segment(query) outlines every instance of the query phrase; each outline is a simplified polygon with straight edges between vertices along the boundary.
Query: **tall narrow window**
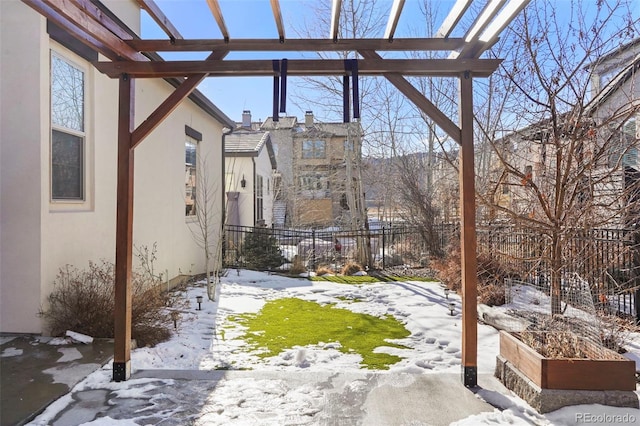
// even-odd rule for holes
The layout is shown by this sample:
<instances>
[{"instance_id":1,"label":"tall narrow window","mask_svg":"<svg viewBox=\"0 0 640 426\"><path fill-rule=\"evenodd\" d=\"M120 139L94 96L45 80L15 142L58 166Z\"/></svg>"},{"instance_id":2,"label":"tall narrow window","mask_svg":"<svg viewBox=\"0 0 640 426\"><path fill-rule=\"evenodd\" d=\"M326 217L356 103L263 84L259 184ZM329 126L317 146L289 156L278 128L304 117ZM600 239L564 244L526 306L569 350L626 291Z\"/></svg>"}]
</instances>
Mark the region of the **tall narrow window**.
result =
<instances>
[{"instance_id":1,"label":"tall narrow window","mask_svg":"<svg viewBox=\"0 0 640 426\"><path fill-rule=\"evenodd\" d=\"M256 221L260 221L260 220L264 219L263 210L264 202L263 193L264 195L263 188L263 178L261 175L257 175L256 178Z\"/></svg>"},{"instance_id":2,"label":"tall narrow window","mask_svg":"<svg viewBox=\"0 0 640 426\"><path fill-rule=\"evenodd\" d=\"M84 163L85 149L85 78L84 71L51 51L51 200L85 200L85 171Z\"/></svg>"},{"instance_id":3,"label":"tall narrow window","mask_svg":"<svg viewBox=\"0 0 640 426\"><path fill-rule=\"evenodd\" d=\"M185 208L186 216L195 216L196 212L196 188L197 176L196 172L197 160L197 143L191 138L187 137L185 141Z\"/></svg>"}]
</instances>

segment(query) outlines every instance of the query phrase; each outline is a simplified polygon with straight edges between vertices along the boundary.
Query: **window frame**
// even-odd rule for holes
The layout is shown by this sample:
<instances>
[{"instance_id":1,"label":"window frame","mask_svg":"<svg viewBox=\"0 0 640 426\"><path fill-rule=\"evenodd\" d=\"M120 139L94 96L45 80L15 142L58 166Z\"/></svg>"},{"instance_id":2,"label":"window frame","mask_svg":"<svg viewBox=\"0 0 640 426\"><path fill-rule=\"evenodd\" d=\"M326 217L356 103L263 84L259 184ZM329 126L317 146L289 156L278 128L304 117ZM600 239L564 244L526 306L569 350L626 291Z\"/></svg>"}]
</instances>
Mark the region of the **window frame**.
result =
<instances>
[{"instance_id":1,"label":"window frame","mask_svg":"<svg viewBox=\"0 0 640 426\"><path fill-rule=\"evenodd\" d=\"M89 168L89 129L88 116L89 94L89 69L78 61L50 47L49 52L49 161L49 202L53 205L79 205L84 206L90 201ZM54 118L54 60L60 61L81 73L82 81L82 105L81 130L58 124ZM55 180L54 165L54 132L79 139L79 162L78 166L79 174L78 183L80 196L58 196L54 195Z\"/></svg>"},{"instance_id":2,"label":"window frame","mask_svg":"<svg viewBox=\"0 0 640 426\"><path fill-rule=\"evenodd\" d=\"M194 219L197 215L197 198L198 164L198 149L199 141L192 137L185 134L184 141L184 148L185 160L184 164L185 170L185 181L184 196L185 216L186 219ZM193 163L187 163L188 146L193 146ZM188 197L193 200L192 204L188 203ZM192 205L191 209L188 208Z\"/></svg>"}]
</instances>

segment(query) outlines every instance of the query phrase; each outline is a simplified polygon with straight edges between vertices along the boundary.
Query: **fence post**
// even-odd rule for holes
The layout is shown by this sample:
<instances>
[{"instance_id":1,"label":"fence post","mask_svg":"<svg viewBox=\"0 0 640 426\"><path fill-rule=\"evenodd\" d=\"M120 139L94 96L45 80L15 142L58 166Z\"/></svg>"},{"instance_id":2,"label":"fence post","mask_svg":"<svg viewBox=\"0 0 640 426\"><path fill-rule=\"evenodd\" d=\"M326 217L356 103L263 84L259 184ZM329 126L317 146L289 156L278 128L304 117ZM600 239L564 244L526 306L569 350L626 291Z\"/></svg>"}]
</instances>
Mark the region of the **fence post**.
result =
<instances>
[{"instance_id":1,"label":"fence post","mask_svg":"<svg viewBox=\"0 0 640 426\"><path fill-rule=\"evenodd\" d=\"M385 267L386 248L385 246L385 226L383 223L382 230L382 268L384 271Z\"/></svg>"},{"instance_id":2,"label":"fence post","mask_svg":"<svg viewBox=\"0 0 640 426\"><path fill-rule=\"evenodd\" d=\"M316 269L316 232L314 228L312 231L312 256L311 269L314 270Z\"/></svg>"}]
</instances>

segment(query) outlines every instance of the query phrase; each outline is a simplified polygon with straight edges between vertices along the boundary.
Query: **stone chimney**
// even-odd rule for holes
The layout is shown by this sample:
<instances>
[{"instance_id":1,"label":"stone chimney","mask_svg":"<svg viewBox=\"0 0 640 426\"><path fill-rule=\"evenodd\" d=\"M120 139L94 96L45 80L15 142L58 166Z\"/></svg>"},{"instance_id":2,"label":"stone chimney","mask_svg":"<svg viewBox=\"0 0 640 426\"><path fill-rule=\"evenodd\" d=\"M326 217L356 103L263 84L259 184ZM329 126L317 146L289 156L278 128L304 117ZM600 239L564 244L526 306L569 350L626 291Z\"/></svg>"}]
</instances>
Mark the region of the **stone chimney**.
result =
<instances>
[{"instance_id":1,"label":"stone chimney","mask_svg":"<svg viewBox=\"0 0 640 426\"><path fill-rule=\"evenodd\" d=\"M242 127L250 129L252 126L251 114L250 110L244 110L242 114Z\"/></svg>"},{"instance_id":2,"label":"stone chimney","mask_svg":"<svg viewBox=\"0 0 640 426\"><path fill-rule=\"evenodd\" d=\"M313 111L309 110L308 109L305 113L305 126L308 127L309 127L313 126L314 122L314 118Z\"/></svg>"}]
</instances>

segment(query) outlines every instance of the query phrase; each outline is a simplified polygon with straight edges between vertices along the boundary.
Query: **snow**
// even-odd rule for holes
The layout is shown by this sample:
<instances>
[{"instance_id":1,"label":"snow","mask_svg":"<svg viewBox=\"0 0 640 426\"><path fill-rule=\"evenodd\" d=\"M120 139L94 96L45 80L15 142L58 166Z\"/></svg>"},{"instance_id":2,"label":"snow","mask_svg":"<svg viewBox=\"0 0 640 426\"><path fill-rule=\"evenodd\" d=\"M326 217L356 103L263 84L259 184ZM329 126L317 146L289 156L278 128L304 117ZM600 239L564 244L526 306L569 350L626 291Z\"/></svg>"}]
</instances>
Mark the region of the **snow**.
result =
<instances>
[{"instance_id":1,"label":"snow","mask_svg":"<svg viewBox=\"0 0 640 426\"><path fill-rule=\"evenodd\" d=\"M293 297L381 317L391 315L400 320L411 333L409 337L394 341L409 349L382 347L376 350L401 356L402 360L390 367L390 372L420 374L461 373L461 298L451 293L447 300L439 283L414 281L352 285L297 279L244 270L232 270L227 277L223 277L218 302L207 301L205 284L187 288L185 296L191 305L183 311L173 338L152 348L140 348L132 351L132 371L156 369L179 370L254 369L258 371L361 372L361 356L354 353L341 353L337 342L321 342L315 345L287 349L277 356L261 359L254 353L248 352L242 339L243 329L228 318L233 315L258 312L268 300ZM227 424L311 424L312 414L321 410L325 403L321 390L309 385L285 383L281 380L235 377L218 383L202 408L201 417L194 424L222 425ZM579 425L582 414L594 415L590 424L607 424L607 415L631 415L640 420L640 410L590 405L568 407L541 416L516 395L481 389L476 396L496 407L495 411L469 417L454 424L459 425L492 425L501 424L524 425ZM110 362L78 384L74 390L109 389L120 395L148 400L152 406L154 398L169 398L162 393L174 382L170 379L152 379L138 378L119 383L111 382ZM499 349L499 335L497 329L478 323L478 374L492 374ZM72 401L69 393L48 407L32 424L46 425ZM96 425L131 425L132 421L104 417L85 424ZM640 336L633 334L629 348L632 355L640 360ZM197 310L196 296L204 296L202 310ZM528 297L538 297L523 289L525 299L513 303L526 303ZM139 422L144 425L146 413L140 412ZM449 302L455 303L454 313L450 315ZM168 419L172 413L163 413Z\"/></svg>"}]
</instances>

